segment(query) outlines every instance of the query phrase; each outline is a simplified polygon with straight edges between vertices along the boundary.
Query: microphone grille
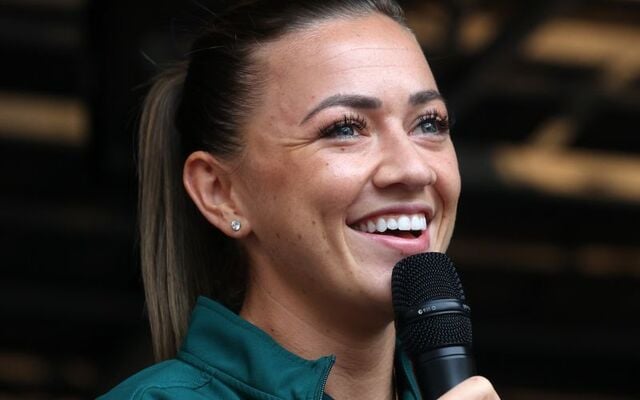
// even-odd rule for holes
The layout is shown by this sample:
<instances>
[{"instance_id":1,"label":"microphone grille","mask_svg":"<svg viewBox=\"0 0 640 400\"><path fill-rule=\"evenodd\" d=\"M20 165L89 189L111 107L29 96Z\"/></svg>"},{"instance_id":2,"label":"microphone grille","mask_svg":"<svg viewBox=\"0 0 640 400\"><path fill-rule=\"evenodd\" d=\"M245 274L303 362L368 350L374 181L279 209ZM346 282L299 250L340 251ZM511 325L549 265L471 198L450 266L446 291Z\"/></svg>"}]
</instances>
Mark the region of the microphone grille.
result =
<instances>
[{"instance_id":1,"label":"microphone grille","mask_svg":"<svg viewBox=\"0 0 640 400\"><path fill-rule=\"evenodd\" d=\"M455 299L464 303L465 295L458 275L452 262L444 253L423 253L410 256L402 260L394 267L392 275L392 289L393 305L397 316L402 314L406 309L418 308L428 301L442 299ZM451 313L429 316L404 324L397 324L397 334L404 347L410 355L416 355L435 348L453 345L465 345L470 346L472 342L472 329L469 315Z\"/></svg>"}]
</instances>

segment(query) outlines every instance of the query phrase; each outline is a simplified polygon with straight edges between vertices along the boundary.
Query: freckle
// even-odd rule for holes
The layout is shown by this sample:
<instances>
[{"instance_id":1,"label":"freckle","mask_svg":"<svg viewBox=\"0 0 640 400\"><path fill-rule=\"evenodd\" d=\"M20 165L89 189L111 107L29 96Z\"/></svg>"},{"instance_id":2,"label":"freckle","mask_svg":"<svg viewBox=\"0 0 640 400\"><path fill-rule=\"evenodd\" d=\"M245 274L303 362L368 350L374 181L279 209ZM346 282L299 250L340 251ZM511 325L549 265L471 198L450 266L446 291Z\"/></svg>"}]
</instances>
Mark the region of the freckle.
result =
<instances>
[{"instance_id":1,"label":"freckle","mask_svg":"<svg viewBox=\"0 0 640 400\"><path fill-rule=\"evenodd\" d=\"M329 165L328 161L327 163L326 161L325 166L327 166L328 168Z\"/></svg>"},{"instance_id":2,"label":"freckle","mask_svg":"<svg viewBox=\"0 0 640 400\"><path fill-rule=\"evenodd\" d=\"M339 149L343 152L346 150L344 149L346 148L342 147Z\"/></svg>"},{"instance_id":3,"label":"freckle","mask_svg":"<svg viewBox=\"0 0 640 400\"><path fill-rule=\"evenodd\" d=\"M301 234L297 234L297 237L300 241L302 238Z\"/></svg>"},{"instance_id":4,"label":"freckle","mask_svg":"<svg viewBox=\"0 0 640 400\"><path fill-rule=\"evenodd\" d=\"M314 220L312 220L312 225L316 225L316 221Z\"/></svg>"},{"instance_id":5,"label":"freckle","mask_svg":"<svg viewBox=\"0 0 640 400\"><path fill-rule=\"evenodd\" d=\"M278 233L276 233L276 238L280 239L280 234Z\"/></svg>"}]
</instances>

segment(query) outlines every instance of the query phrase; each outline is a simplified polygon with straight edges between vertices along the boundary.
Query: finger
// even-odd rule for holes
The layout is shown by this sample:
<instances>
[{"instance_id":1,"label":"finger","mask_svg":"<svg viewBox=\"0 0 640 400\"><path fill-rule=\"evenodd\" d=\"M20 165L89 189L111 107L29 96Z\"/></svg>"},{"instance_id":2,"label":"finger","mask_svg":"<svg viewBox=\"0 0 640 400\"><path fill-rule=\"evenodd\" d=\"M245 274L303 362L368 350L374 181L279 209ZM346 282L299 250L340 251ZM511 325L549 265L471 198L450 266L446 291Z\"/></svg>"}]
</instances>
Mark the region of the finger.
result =
<instances>
[{"instance_id":1,"label":"finger","mask_svg":"<svg viewBox=\"0 0 640 400\"><path fill-rule=\"evenodd\" d=\"M439 400L499 400L500 398L489 380L481 376L473 376L460 383L440 397Z\"/></svg>"}]
</instances>

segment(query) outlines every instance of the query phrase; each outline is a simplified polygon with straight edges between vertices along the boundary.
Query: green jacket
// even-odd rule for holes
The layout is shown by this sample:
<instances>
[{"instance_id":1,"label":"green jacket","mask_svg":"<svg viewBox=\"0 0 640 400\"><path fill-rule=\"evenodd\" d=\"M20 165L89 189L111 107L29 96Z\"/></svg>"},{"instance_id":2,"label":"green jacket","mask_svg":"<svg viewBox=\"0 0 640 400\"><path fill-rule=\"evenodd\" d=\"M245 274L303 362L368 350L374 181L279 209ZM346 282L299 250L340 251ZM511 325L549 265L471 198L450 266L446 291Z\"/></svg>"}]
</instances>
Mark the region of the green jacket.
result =
<instances>
[{"instance_id":1,"label":"green jacket","mask_svg":"<svg viewBox=\"0 0 640 400\"><path fill-rule=\"evenodd\" d=\"M123 400L127 399L144 400L192 400L217 399L221 400L248 399L274 400L279 399L298 399L315 400L330 399L324 393L324 386L336 356L328 356L312 361L303 359L284 349L267 334L218 303L202 296L197 302L185 340L175 359L168 360L147 368L124 381L99 399L104 400ZM417 386L408 359L398 352L396 359L396 377L400 398L404 400L419 399Z\"/></svg>"}]
</instances>

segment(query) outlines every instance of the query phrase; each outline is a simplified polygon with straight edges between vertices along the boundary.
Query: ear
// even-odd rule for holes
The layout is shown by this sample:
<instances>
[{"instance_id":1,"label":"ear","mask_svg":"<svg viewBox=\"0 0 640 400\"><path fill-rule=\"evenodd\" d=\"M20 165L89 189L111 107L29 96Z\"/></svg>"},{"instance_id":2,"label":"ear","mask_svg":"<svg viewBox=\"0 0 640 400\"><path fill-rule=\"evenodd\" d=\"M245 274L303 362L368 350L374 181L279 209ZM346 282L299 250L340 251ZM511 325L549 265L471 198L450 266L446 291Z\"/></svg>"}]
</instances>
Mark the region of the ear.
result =
<instances>
[{"instance_id":1,"label":"ear","mask_svg":"<svg viewBox=\"0 0 640 400\"><path fill-rule=\"evenodd\" d=\"M250 227L239 206L232 195L232 180L225 166L209 153L204 151L197 151L190 154L185 162L183 170L183 182L187 192L203 216L212 224L228 236L235 238L245 237L250 231ZM241 229L237 230L232 230L232 221L240 222Z\"/></svg>"}]
</instances>

